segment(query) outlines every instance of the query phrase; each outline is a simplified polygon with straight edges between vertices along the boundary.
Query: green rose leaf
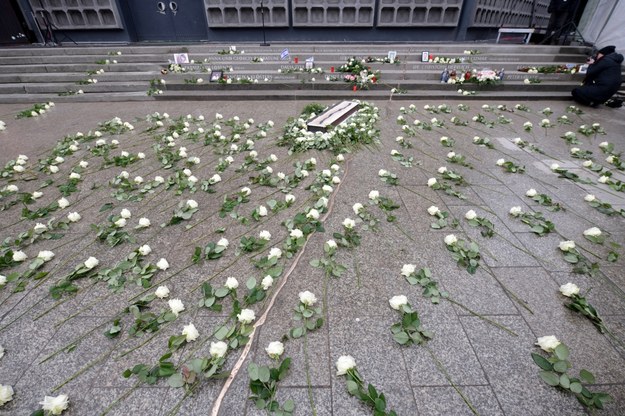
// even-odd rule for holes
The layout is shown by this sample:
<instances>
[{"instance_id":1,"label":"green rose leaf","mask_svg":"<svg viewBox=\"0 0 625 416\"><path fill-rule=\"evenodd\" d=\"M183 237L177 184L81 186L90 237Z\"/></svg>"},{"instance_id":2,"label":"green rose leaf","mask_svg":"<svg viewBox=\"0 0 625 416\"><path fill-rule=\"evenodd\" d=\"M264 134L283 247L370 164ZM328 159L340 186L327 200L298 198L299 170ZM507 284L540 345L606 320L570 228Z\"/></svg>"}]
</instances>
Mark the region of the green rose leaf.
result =
<instances>
[{"instance_id":1,"label":"green rose leaf","mask_svg":"<svg viewBox=\"0 0 625 416\"><path fill-rule=\"evenodd\" d=\"M175 388L179 388L184 386L185 383L183 379L182 374L178 373L174 374L168 378L168 383L171 387Z\"/></svg>"},{"instance_id":2,"label":"green rose leaf","mask_svg":"<svg viewBox=\"0 0 625 416\"><path fill-rule=\"evenodd\" d=\"M548 371L540 371L539 374L540 376L543 380L544 381L551 386L558 386L560 383L560 378L556 373Z\"/></svg>"},{"instance_id":3,"label":"green rose leaf","mask_svg":"<svg viewBox=\"0 0 625 416\"><path fill-rule=\"evenodd\" d=\"M540 355L532 352L531 356L535 363L542 369L546 371L552 371L553 367L551 363L546 359Z\"/></svg>"},{"instance_id":4,"label":"green rose leaf","mask_svg":"<svg viewBox=\"0 0 625 416\"><path fill-rule=\"evenodd\" d=\"M403 332L399 332L393 335L393 337L395 340L397 342L402 345L404 345L410 340L410 336L405 332L401 331Z\"/></svg>"},{"instance_id":5,"label":"green rose leaf","mask_svg":"<svg viewBox=\"0 0 625 416\"><path fill-rule=\"evenodd\" d=\"M565 373L568 369L568 363L569 362L560 360L560 361L555 362L553 365L553 370L559 373Z\"/></svg>"},{"instance_id":6,"label":"green rose leaf","mask_svg":"<svg viewBox=\"0 0 625 416\"><path fill-rule=\"evenodd\" d=\"M290 399L286 401L285 401L283 405L283 410L286 412L292 413L293 412L295 408L295 402L294 404L293 400Z\"/></svg>"},{"instance_id":7,"label":"green rose leaf","mask_svg":"<svg viewBox=\"0 0 625 416\"><path fill-rule=\"evenodd\" d=\"M566 360L569 356L569 351L567 346L563 344L559 344L555 349L554 352L557 358L561 360Z\"/></svg>"},{"instance_id":8,"label":"green rose leaf","mask_svg":"<svg viewBox=\"0 0 625 416\"><path fill-rule=\"evenodd\" d=\"M578 394L582 392L583 387L582 387L581 383L577 382L574 382L570 384L570 390L574 393Z\"/></svg>"},{"instance_id":9,"label":"green rose leaf","mask_svg":"<svg viewBox=\"0 0 625 416\"><path fill-rule=\"evenodd\" d=\"M570 381L569 377L565 374L562 374L560 377L560 386L566 389L570 387Z\"/></svg>"},{"instance_id":10,"label":"green rose leaf","mask_svg":"<svg viewBox=\"0 0 625 416\"><path fill-rule=\"evenodd\" d=\"M595 383L595 379L594 375L587 370L583 369L582 369L579 374L581 380L588 383L593 384Z\"/></svg>"}]
</instances>

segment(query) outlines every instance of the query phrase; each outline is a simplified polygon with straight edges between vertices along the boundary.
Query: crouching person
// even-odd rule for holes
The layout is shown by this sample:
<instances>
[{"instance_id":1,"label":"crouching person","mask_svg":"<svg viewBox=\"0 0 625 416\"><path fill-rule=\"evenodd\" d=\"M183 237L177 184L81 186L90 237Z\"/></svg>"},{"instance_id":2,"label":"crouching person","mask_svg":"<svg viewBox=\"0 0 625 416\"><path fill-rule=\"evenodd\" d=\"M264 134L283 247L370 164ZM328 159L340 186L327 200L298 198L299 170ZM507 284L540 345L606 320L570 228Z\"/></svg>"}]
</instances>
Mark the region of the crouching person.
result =
<instances>
[{"instance_id":1,"label":"crouching person","mask_svg":"<svg viewBox=\"0 0 625 416\"><path fill-rule=\"evenodd\" d=\"M611 98L619 89L622 82L621 69L621 65L624 59L623 56L615 51L615 46L606 46L598 51L596 57L588 60L589 65L582 86L576 88L572 90L572 95L574 100L581 104L596 107Z\"/></svg>"}]
</instances>

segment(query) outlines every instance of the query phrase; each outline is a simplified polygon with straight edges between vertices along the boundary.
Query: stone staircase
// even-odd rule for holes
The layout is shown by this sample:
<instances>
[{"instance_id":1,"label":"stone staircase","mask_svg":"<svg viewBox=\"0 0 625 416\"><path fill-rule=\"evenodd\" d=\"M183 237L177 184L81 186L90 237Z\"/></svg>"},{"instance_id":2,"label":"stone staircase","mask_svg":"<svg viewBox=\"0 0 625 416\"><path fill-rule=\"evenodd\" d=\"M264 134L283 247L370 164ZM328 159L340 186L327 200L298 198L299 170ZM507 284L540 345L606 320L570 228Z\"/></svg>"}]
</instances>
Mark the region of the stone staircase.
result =
<instances>
[{"instance_id":1,"label":"stone staircase","mask_svg":"<svg viewBox=\"0 0 625 416\"><path fill-rule=\"evenodd\" d=\"M91 46L45 48L39 47L0 49L0 103L26 103L50 101L78 101L213 100L376 99L389 99L394 87L402 91L392 95L394 100L443 99L486 99L493 96L513 100L569 99L571 89L583 79L582 74L529 74L518 71L519 67L584 63L590 48L574 46L550 46L470 43L466 44L290 44L262 47L257 44L237 44L237 54L219 54L230 47L215 44L167 45ZM390 50L397 52L397 63L368 63L372 70L380 70L379 80L368 89L353 90L351 84L343 81L343 74L336 71L350 58L384 58ZM496 85L465 84L461 86L440 83L440 74L447 67L464 74L467 70L489 68L506 71L504 80ZM174 54L185 52L195 62L186 66L186 73L163 72ZM436 57L460 58L465 62L450 64L420 62L422 50ZM222 70L231 83L209 82L210 71ZM304 72L305 59L313 56L315 68L321 68L322 73ZM283 60L279 56L286 47L290 50L290 57ZM527 78L540 79L540 83L528 85L523 81ZM477 92L473 95L458 94L458 88ZM479 54L465 55L464 50L478 50ZM89 79L96 79L97 83L85 83ZM151 81L155 86L148 96ZM253 62L253 58L260 58L263 62ZM71 94L81 89L84 94ZM194 83L200 77L203 83Z\"/></svg>"}]
</instances>

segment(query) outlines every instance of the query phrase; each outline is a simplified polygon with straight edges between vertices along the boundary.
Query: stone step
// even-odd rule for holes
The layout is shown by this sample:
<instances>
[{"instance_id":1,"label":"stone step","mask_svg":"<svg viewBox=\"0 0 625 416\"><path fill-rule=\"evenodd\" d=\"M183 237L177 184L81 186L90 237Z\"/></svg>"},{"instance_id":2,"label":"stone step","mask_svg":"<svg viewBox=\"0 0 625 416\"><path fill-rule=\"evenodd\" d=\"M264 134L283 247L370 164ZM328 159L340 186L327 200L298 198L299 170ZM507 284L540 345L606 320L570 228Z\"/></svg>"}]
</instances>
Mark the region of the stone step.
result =
<instances>
[{"instance_id":1,"label":"stone step","mask_svg":"<svg viewBox=\"0 0 625 416\"><path fill-rule=\"evenodd\" d=\"M153 71L149 72L137 72L109 73L89 75L85 73L57 73L51 74L47 73L43 74L0 74L0 85L4 83L37 83L76 82L88 79L96 79L100 82L119 81L128 82L130 81L147 82L151 79L162 76L159 71Z\"/></svg>"},{"instance_id":2,"label":"stone step","mask_svg":"<svg viewBox=\"0 0 625 416\"><path fill-rule=\"evenodd\" d=\"M74 83L58 83L54 84L0 84L0 94L17 94L21 93L40 94L58 94L67 91L75 91L82 90L87 93L124 92L141 92L146 93L149 87L147 83L100 83L88 85L77 85Z\"/></svg>"},{"instance_id":3,"label":"stone step","mask_svg":"<svg viewBox=\"0 0 625 416\"><path fill-rule=\"evenodd\" d=\"M541 91L484 91L474 95L464 96L453 91L410 91L405 94L395 94L391 95L389 91L377 90L361 90L354 92L350 90L313 90L283 91L273 90L269 93L265 91L258 93L244 90L232 91L228 94L228 100L234 101L297 100L339 100L343 99L386 100L406 101L411 100L460 100L464 101L483 100L517 100L521 102L541 100L571 100L570 92L554 92L547 94ZM155 100L164 101L224 101L223 91L180 91L175 94L151 97L142 92L86 93L81 95L65 96L59 96L51 94L20 94L0 95L0 104L28 104L51 101L60 102L112 102L135 101L151 101Z\"/></svg>"},{"instance_id":4,"label":"stone step","mask_svg":"<svg viewBox=\"0 0 625 416\"><path fill-rule=\"evenodd\" d=\"M577 54L557 54L551 53L539 54L534 52L525 54L512 54L506 53L490 54L484 54L473 56L450 54L441 54L436 56L451 58L458 58L470 61L475 65L481 62L504 63L515 63L524 65L528 62L534 62L538 64L557 63L584 62L583 55ZM76 55L69 57L65 55L39 56L3 56L0 52L0 67L6 65L94 65L96 69L101 65L96 62L110 58L88 55ZM255 54L233 55L217 55L213 53L188 55L197 63L232 65L242 62L250 63L254 57L262 58L266 63L281 63L290 61L281 60L279 55ZM387 57L385 53L373 53L369 51L365 54L359 54L353 51L318 54L310 53L302 53L297 55L301 64L310 56L314 57L316 62L343 63L352 57L365 58L369 56L378 58ZM134 54L117 57L117 63L113 66L122 66L132 64L149 63L166 65L169 60L173 60L173 55L159 54ZM422 63L420 54L403 54L398 52L397 57L401 63Z\"/></svg>"},{"instance_id":5,"label":"stone step","mask_svg":"<svg viewBox=\"0 0 625 416\"><path fill-rule=\"evenodd\" d=\"M355 43L343 44L316 42L312 43L302 42L294 42L287 44L273 44L268 47L262 47L255 43L233 43L239 51L243 51L247 54L255 53L262 54L280 54L283 50L288 48L291 53L326 53L333 52L344 53L348 50L352 53L364 53L368 54L372 51L378 51L386 55L386 51L394 50L400 53L419 53L423 51L438 53L449 53L462 54L466 50L478 50L482 53L490 53L494 52L511 54L540 53L555 54L559 53L578 54L586 54L591 50L588 46L521 45L482 43L441 43L437 44L425 43L367 43L363 44ZM190 54L201 53L215 53L229 48L230 45L222 43L195 43L179 45L167 43L158 45L135 44L131 45L116 44L88 46L69 46L46 48L31 45L20 48L0 48L0 56L26 56L83 55L102 56L116 59L119 55L109 55L110 52L122 51L122 56L132 54L169 54L186 52Z\"/></svg>"},{"instance_id":6,"label":"stone step","mask_svg":"<svg viewBox=\"0 0 625 416\"><path fill-rule=\"evenodd\" d=\"M331 82L324 80L313 82L309 81L304 83L296 80L285 80L277 82L239 83L226 84L216 83L189 84L179 83L168 83L163 89L165 96L178 91L239 91L243 90L254 91L288 90L292 91L307 90L330 90L334 91L351 90L350 84L342 81ZM529 91L539 89L543 91L569 91L578 83L552 81L528 86L521 81L509 81L494 85L478 85L473 83L457 84L443 84L426 80L403 80L392 83L383 80L370 86L370 90L382 90L389 91L393 88L428 90L442 90L457 91L457 89L463 89L481 91Z\"/></svg>"},{"instance_id":7,"label":"stone step","mask_svg":"<svg viewBox=\"0 0 625 416\"><path fill-rule=\"evenodd\" d=\"M482 100L489 99L526 101L533 100L570 100L571 96L569 91L555 92L547 94L542 91L481 91L475 95L462 96L455 91L425 90L408 91L404 94L393 94L392 99L389 90L359 90L355 92L350 90L303 90L293 91L289 94L285 94L281 91L274 90L260 94L253 94L249 91L242 90L238 91L230 91L227 99L231 101L244 100L328 100L354 99L371 100L375 99L390 100L427 100L431 99L442 100ZM224 100L224 95L218 91L183 91L185 92L168 93L161 96L156 96L155 99L160 101L164 100L171 101L182 100L186 101L203 100Z\"/></svg>"}]
</instances>

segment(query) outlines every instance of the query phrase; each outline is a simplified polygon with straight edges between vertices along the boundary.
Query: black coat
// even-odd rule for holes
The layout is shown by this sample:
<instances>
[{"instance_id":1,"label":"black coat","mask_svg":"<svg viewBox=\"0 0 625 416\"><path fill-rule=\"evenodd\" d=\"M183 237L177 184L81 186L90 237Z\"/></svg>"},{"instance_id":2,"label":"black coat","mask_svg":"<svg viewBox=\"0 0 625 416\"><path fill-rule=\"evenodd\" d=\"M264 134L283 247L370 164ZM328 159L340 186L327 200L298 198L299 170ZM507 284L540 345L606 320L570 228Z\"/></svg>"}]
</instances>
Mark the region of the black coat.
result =
<instances>
[{"instance_id":1,"label":"black coat","mask_svg":"<svg viewBox=\"0 0 625 416\"><path fill-rule=\"evenodd\" d=\"M624 59L623 55L614 52L603 57L588 67L586 76L583 83L583 86L578 88L579 93L586 97L591 101L596 102L604 102L614 95L619 89L622 83L621 66Z\"/></svg>"}]
</instances>

